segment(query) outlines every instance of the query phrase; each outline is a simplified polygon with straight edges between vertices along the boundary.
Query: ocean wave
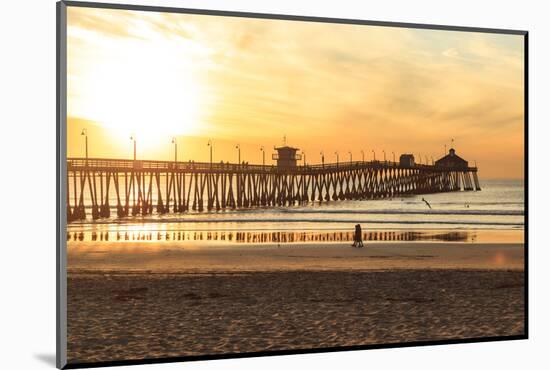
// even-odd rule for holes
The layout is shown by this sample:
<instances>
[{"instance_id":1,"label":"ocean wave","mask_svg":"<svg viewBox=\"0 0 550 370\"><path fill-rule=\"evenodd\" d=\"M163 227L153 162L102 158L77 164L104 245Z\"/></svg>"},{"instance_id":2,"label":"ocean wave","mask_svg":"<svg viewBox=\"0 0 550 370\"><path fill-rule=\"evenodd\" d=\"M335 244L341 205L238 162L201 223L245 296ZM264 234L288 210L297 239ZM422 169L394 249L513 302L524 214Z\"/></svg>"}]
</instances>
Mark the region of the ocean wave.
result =
<instances>
[{"instance_id":1,"label":"ocean wave","mask_svg":"<svg viewBox=\"0 0 550 370\"><path fill-rule=\"evenodd\" d=\"M358 214L399 215L401 214L406 215L476 215L499 216L524 216L524 210L433 210L397 210L395 209L391 210L387 209L381 210L367 210L337 209L295 209L289 210L281 208L280 213L297 214Z\"/></svg>"},{"instance_id":2,"label":"ocean wave","mask_svg":"<svg viewBox=\"0 0 550 370\"><path fill-rule=\"evenodd\" d=\"M231 214L240 215L247 214L245 215L288 214L330 214L371 215L459 215L490 216L523 216L525 213L523 209L499 210L491 209L487 210L473 209L374 209L349 209L327 208L312 208L308 209L302 208L290 208L286 207L274 208L265 208L260 207L256 208L228 209L218 211L204 211L206 212L191 211L187 214L203 215L206 217L210 215ZM116 207L110 207L112 212L116 211Z\"/></svg>"},{"instance_id":3,"label":"ocean wave","mask_svg":"<svg viewBox=\"0 0 550 370\"><path fill-rule=\"evenodd\" d=\"M296 219L271 218L257 219L214 218L210 219L200 218L142 218L138 219L132 218L127 219L103 220L74 222L73 225L93 224L97 225L108 224L116 225L117 224L126 225L130 224L159 223L193 223L197 224L212 223L235 223L239 224L254 223L322 223L326 224L335 223L340 223L383 224L419 225L423 224L430 225L459 225L463 226L467 225L480 226L523 226L523 222L502 222L480 221L474 221L420 220L369 220L347 219L338 219L330 220L310 218Z\"/></svg>"},{"instance_id":4,"label":"ocean wave","mask_svg":"<svg viewBox=\"0 0 550 370\"><path fill-rule=\"evenodd\" d=\"M464 204L473 205L498 205L496 206L505 205L523 205L526 203L523 201L496 201L492 200L488 201L475 201L462 200L458 201L433 201L432 204L439 205L454 205L463 206ZM403 200L402 203L411 204L418 204L422 202L419 200L409 201L411 200ZM425 197L428 198L428 196Z\"/></svg>"}]
</instances>

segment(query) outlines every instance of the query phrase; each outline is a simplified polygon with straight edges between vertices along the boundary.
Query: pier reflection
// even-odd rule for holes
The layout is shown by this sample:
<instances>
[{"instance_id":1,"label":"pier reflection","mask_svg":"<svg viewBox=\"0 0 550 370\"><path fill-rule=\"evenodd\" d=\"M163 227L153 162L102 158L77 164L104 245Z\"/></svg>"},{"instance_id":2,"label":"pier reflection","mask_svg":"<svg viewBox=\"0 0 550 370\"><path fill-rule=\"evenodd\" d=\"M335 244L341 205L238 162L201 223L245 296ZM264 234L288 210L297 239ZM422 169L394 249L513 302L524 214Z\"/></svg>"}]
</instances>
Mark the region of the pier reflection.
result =
<instances>
[{"instance_id":1,"label":"pier reflection","mask_svg":"<svg viewBox=\"0 0 550 370\"><path fill-rule=\"evenodd\" d=\"M149 241L153 242L164 241L203 241L233 243L265 244L270 243L319 243L352 242L354 233L345 231L214 231L110 231L101 232L88 231L67 232L67 241L84 241L103 242L116 241L120 242L135 241ZM428 241L475 242L477 237L475 232L463 231L450 232L446 231L368 231L363 233L363 240L367 242L373 242Z\"/></svg>"}]
</instances>

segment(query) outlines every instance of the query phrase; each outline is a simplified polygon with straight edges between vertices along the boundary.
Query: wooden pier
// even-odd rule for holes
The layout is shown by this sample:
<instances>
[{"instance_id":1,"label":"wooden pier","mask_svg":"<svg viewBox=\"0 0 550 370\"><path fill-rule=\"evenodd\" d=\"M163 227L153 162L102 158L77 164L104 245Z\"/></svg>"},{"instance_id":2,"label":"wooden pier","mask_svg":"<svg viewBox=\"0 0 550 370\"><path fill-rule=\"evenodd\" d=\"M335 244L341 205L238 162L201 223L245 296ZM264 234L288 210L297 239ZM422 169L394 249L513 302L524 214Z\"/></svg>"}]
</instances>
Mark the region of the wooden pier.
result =
<instances>
[{"instance_id":1,"label":"wooden pier","mask_svg":"<svg viewBox=\"0 0 550 370\"><path fill-rule=\"evenodd\" d=\"M416 164L404 165L397 162L383 161L360 161L313 165L298 165L294 167L221 163L81 158L67 158L67 218L69 222L86 219L87 212L93 219L139 215L178 213L193 211L210 211L254 207L279 207L316 202L326 202L342 200L362 200L455 191L481 191L477 175L477 167L456 167Z\"/></svg>"}]
</instances>

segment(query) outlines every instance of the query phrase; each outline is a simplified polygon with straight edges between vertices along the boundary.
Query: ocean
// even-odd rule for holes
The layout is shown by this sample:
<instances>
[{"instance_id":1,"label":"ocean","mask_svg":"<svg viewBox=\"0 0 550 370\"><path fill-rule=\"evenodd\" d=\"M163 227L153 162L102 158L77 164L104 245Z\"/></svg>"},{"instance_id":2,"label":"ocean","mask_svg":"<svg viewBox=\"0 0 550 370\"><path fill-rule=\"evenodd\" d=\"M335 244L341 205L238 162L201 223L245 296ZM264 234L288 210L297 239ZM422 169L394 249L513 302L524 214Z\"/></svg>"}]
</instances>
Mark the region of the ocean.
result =
<instances>
[{"instance_id":1,"label":"ocean","mask_svg":"<svg viewBox=\"0 0 550 370\"><path fill-rule=\"evenodd\" d=\"M94 220L89 219L70 223L67 228L67 240L72 241L188 241L217 243L274 243L350 241L353 237L354 224L361 224L365 241L419 241L522 242L525 216L524 201L524 180L486 180L481 182L482 191L458 192L418 195L377 200L314 202L304 205L205 212L190 212L178 214L152 215Z\"/></svg>"}]
</instances>

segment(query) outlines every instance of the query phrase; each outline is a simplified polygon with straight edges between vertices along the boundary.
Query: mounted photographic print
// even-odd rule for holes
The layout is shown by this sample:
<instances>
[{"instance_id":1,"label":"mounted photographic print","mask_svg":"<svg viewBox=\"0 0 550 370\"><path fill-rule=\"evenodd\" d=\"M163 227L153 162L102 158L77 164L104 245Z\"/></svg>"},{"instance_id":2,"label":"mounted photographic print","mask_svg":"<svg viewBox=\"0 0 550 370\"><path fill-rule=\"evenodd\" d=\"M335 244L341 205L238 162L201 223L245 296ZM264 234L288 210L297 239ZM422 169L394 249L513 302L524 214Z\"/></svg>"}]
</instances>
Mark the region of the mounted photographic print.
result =
<instances>
[{"instance_id":1,"label":"mounted photographic print","mask_svg":"<svg viewBox=\"0 0 550 370\"><path fill-rule=\"evenodd\" d=\"M527 114L527 32L124 5L60 2L58 12L58 367L78 367L269 355L527 338L526 150Z\"/></svg>"}]
</instances>

